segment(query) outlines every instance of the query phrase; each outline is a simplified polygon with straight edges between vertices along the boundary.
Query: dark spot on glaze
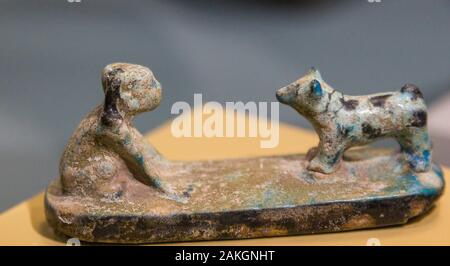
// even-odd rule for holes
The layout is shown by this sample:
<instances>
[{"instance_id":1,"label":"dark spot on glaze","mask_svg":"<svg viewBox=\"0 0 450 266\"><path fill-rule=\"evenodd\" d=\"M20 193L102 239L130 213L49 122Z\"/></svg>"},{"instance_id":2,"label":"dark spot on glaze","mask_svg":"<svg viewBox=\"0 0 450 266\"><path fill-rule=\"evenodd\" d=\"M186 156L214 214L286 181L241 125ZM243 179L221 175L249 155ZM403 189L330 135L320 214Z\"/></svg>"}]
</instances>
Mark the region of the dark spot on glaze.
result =
<instances>
[{"instance_id":1,"label":"dark spot on glaze","mask_svg":"<svg viewBox=\"0 0 450 266\"><path fill-rule=\"evenodd\" d=\"M130 89L136 89L136 85L138 81L136 80L132 80L129 85L128 85Z\"/></svg>"},{"instance_id":2,"label":"dark spot on glaze","mask_svg":"<svg viewBox=\"0 0 450 266\"><path fill-rule=\"evenodd\" d=\"M377 128L375 128L368 123L366 123L366 122L362 124L362 131L364 135L368 138L375 138L380 136L381 134L381 129Z\"/></svg>"},{"instance_id":3,"label":"dark spot on glaze","mask_svg":"<svg viewBox=\"0 0 450 266\"><path fill-rule=\"evenodd\" d=\"M342 151L338 151L337 153L331 156L328 156L328 160L331 165L335 165L340 160L342 153Z\"/></svg>"},{"instance_id":4,"label":"dark spot on glaze","mask_svg":"<svg viewBox=\"0 0 450 266\"><path fill-rule=\"evenodd\" d=\"M338 124L337 127L339 133L345 137L348 137L351 132L352 132L354 127L352 126L345 126Z\"/></svg>"},{"instance_id":5,"label":"dark spot on glaze","mask_svg":"<svg viewBox=\"0 0 450 266\"><path fill-rule=\"evenodd\" d=\"M120 190L118 191L113 194L113 198L116 200L118 200L122 198L123 194L123 190Z\"/></svg>"},{"instance_id":6,"label":"dark spot on glaze","mask_svg":"<svg viewBox=\"0 0 450 266\"><path fill-rule=\"evenodd\" d=\"M140 166L144 165L144 159L142 155L136 155L135 158L136 162L140 165L142 165Z\"/></svg>"},{"instance_id":7,"label":"dark spot on glaze","mask_svg":"<svg viewBox=\"0 0 450 266\"><path fill-rule=\"evenodd\" d=\"M340 98L340 102L341 102L345 109L346 110L348 111L356 109L356 107L357 107L359 103L358 100L352 100L354 99L346 100L344 98Z\"/></svg>"},{"instance_id":8,"label":"dark spot on glaze","mask_svg":"<svg viewBox=\"0 0 450 266\"><path fill-rule=\"evenodd\" d=\"M387 95L382 95L376 96L369 98L370 103L374 106L377 107L382 107L384 106L387 99L393 95L391 94L385 94Z\"/></svg>"},{"instance_id":9,"label":"dark spot on glaze","mask_svg":"<svg viewBox=\"0 0 450 266\"><path fill-rule=\"evenodd\" d=\"M187 198L190 197L192 192L193 192L194 188L192 184L190 184L186 190L186 191L183 192L183 196Z\"/></svg>"},{"instance_id":10,"label":"dark spot on glaze","mask_svg":"<svg viewBox=\"0 0 450 266\"><path fill-rule=\"evenodd\" d=\"M328 102L326 104L325 110L322 111L322 113L327 113L328 111L329 106L331 102L333 94L337 91L335 90L334 90L330 93L328 93Z\"/></svg>"},{"instance_id":11,"label":"dark spot on glaze","mask_svg":"<svg viewBox=\"0 0 450 266\"><path fill-rule=\"evenodd\" d=\"M427 114L424 110L414 111L411 121L411 126L416 127L424 127L427 123Z\"/></svg>"},{"instance_id":12,"label":"dark spot on glaze","mask_svg":"<svg viewBox=\"0 0 450 266\"><path fill-rule=\"evenodd\" d=\"M419 88L413 84L406 84L401 88L401 92L404 93L410 93L412 97L411 99L413 100L417 100L418 98L423 99L423 95Z\"/></svg>"},{"instance_id":13,"label":"dark spot on glaze","mask_svg":"<svg viewBox=\"0 0 450 266\"><path fill-rule=\"evenodd\" d=\"M101 119L101 123L106 126L113 126L114 122L119 121L123 119L119 112L117 108L117 101L120 97L120 90L121 80L115 77L117 73L121 73L125 72L120 68L118 68L113 70L106 74L104 81L104 85L105 97L103 112Z\"/></svg>"}]
</instances>

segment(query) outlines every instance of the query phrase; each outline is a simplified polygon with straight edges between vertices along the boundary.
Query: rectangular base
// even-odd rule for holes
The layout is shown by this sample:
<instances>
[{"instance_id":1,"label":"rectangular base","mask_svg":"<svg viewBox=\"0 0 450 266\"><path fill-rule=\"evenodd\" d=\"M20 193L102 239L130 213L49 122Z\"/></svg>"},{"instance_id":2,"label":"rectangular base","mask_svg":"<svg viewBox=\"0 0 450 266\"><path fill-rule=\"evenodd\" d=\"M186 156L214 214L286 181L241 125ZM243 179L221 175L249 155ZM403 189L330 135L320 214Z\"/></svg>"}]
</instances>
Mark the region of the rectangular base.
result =
<instances>
[{"instance_id":1,"label":"rectangular base","mask_svg":"<svg viewBox=\"0 0 450 266\"><path fill-rule=\"evenodd\" d=\"M165 173L171 183L188 197L187 202L178 202L167 198L155 191L138 183L129 184L131 189L116 199L104 199L63 195L58 179L52 183L46 192L46 210L47 220L57 231L84 241L112 243L140 243L247 238L341 231L400 224L427 211L441 194L444 186L443 174L437 166L427 173L411 173L400 154L377 151L367 152L360 150L346 153L344 162L337 172L327 175L306 171L307 162L303 155L297 155L214 161L188 162L171 162Z\"/></svg>"}]
</instances>

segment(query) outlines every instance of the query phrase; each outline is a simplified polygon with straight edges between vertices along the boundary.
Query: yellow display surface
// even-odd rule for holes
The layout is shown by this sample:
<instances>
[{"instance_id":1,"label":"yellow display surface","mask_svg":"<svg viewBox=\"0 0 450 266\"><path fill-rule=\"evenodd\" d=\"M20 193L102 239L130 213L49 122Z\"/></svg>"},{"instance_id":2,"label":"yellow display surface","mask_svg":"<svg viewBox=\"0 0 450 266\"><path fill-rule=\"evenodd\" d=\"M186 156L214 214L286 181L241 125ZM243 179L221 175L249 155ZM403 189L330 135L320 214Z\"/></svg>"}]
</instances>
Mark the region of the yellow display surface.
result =
<instances>
[{"instance_id":1,"label":"yellow display surface","mask_svg":"<svg viewBox=\"0 0 450 266\"><path fill-rule=\"evenodd\" d=\"M445 192L436 205L427 215L417 218L405 225L375 229L336 233L240 240L170 243L180 245L316 245L366 245L369 239L369 243L381 243L381 245L450 245L450 196ZM260 149L260 138L173 138L170 132L170 124L168 123L148 134L149 141L168 159L175 160L193 160L230 158L298 153L304 153L311 147L316 145L318 141L316 135L312 132L284 124L280 124L280 141L278 147L271 149ZM43 193L41 193L0 214L0 245L65 245L67 237L56 235L45 221L43 202ZM447 184L449 181L450 169L444 168L444 173Z\"/></svg>"}]
</instances>

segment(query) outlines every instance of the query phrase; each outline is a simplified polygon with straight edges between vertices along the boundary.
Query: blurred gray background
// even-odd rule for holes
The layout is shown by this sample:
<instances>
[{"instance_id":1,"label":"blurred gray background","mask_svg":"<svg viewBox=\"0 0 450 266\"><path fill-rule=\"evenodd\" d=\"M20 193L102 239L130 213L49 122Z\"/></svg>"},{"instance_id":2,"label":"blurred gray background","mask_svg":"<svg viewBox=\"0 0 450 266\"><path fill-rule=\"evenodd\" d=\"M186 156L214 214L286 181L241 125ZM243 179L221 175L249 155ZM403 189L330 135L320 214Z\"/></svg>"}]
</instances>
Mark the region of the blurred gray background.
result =
<instances>
[{"instance_id":1,"label":"blurred gray background","mask_svg":"<svg viewBox=\"0 0 450 266\"><path fill-rule=\"evenodd\" d=\"M194 92L204 93L204 100L229 101L274 101L275 89L296 79L311 66L318 67L328 82L348 94L364 94L387 90L397 90L406 82L416 83L423 91L430 105L450 88L450 2L446 0L383 0L379 3L370 3L366 0L343 1L307 0L290 1L242 0L216 1L212 0L108 1L83 0L79 3L70 3L66 0L48 1L36 1L0 0L0 211L44 189L49 182L57 176L58 162L66 142L82 117L102 100L99 72L106 64L117 61L139 63L150 67L163 85L164 100L159 109L136 118L137 127L144 132L156 127L171 117L170 108L175 101L184 100L192 103ZM283 106L279 115L282 121L307 127L308 123L291 109Z\"/></svg>"}]
</instances>

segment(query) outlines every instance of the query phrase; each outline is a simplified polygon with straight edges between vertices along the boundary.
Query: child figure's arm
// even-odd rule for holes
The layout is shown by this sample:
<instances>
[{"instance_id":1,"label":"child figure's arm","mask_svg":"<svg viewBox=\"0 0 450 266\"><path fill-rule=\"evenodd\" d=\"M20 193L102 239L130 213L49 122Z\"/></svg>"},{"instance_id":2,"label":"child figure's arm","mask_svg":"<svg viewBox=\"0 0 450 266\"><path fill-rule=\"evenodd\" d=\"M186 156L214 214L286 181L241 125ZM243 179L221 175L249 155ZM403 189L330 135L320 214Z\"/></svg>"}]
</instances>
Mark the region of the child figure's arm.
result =
<instances>
[{"instance_id":1,"label":"child figure's arm","mask_svg":"<svg viewBox=\"0 0 450 266\"><path fill-rule=\"evenodd\" d=\"M148 144L140 133L125 122L123 122L116 126L112 127L99 126L97 137L98 141L113 149L126 163L129 169L137 180L147 185L152 186L163 192L168 192L171 190L161 179L157 167L158 162L161 162L161 156Z\"/></svg>"}]
</instances>

